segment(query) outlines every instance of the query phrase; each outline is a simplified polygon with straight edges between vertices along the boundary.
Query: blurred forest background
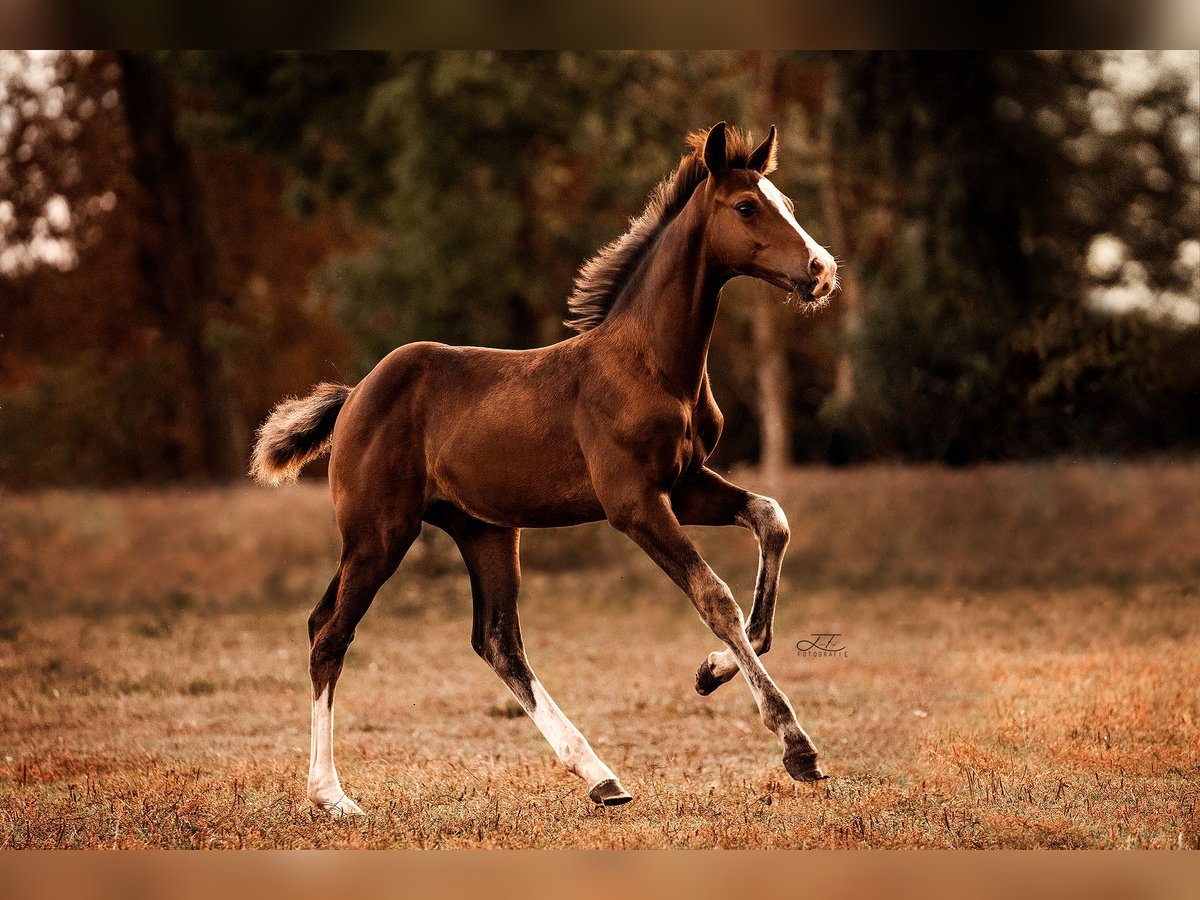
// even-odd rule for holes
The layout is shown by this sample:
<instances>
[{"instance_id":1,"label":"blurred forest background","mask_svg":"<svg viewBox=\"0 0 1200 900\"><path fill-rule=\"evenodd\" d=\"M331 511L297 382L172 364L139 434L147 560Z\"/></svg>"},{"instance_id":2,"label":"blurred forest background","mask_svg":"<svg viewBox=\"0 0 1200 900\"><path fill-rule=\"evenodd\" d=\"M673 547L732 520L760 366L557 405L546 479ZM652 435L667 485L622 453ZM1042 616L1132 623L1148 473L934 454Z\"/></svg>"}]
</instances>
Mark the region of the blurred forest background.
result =
<instances>
[{"instance_id":1,"label":"blurred forest background","mask_svg":"<svg viewBox=\"0 0 1200 900\"><path fill-rule=\"evenodd\" d=\"M685 132L724 119L762 133L771 122L781 127L780 188L796 201L798 220L844 262L844 292L826 312L801 316L774 290L741 278L728 287L709 364L727 423L716 462L761 461L769 475L792 461L933 460L957 465L992 459L1195 451L1200 445L1200 53L1180 52L771 53L459 52L12 52L0 54L0 484L7 486L225 480L242 476L254 427L276 401L326 378L355 382L394 346L418 339L524 348L564 339L564 302L577 267L640 211L650 190L678 161Z\"/></svg>"}]
</instances>

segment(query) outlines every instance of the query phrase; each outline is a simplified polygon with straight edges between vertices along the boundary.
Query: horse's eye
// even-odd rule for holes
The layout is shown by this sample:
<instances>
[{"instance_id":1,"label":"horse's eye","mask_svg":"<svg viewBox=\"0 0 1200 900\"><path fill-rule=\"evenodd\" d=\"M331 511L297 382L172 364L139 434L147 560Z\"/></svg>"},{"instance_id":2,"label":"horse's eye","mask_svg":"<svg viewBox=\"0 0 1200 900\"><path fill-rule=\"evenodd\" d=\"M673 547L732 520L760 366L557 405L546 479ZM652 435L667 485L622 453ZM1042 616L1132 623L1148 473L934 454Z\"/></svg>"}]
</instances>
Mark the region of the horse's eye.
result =
<instances>
[{"instance_id":1,"label":"horse's eye","mask_svg":"<svg viewBox=\"0 0 1200 900\"><path fill-rule=\"evenodd\" d=\"M749 201L744 201L737 204L734 208L742 217L747 218L754 214L756 209L755 204Z\"/></svg>"}]
</instances>

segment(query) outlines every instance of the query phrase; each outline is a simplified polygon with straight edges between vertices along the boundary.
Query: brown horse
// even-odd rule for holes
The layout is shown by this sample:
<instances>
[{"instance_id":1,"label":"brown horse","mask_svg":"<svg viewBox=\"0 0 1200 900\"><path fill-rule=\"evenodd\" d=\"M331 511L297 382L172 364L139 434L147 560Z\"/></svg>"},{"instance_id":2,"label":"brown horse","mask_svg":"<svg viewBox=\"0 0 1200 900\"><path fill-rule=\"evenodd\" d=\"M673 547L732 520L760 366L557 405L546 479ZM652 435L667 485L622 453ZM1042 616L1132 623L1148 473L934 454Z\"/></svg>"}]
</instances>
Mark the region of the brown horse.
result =
<instances>
[{"instance_id":1,"label":"brown horse","mask_svg":"<svg viewBox=\"0 0 1200 900\"><path fill-rule=\"evenodd\" d=\"M814 745L758 657L769 650L780 565L790 534L778 503L732 485L704 465L722 431L722 417L710 391L706 361L722 286L736 274L761 278L809 304L825 304L836 288L836 262L796 224L792 203L765 177L775 168L776 129L756 148L743 133L722 123L689 137L691 149L628 231L581 268L570 302L568 324L580 334L549 347L517 351L413 343L391 352L356 388L324 383L307 398L280 403L259 432L251 471L261 483L293 481L304 464L331 448L329 479L343 546L336 575L309 618L313 709L308 799L337 816L362 812L341 789L332 754L334 689L356 627L381 586L393 573L425 522L446 530L457 544L469 571L474 607L472 646L508 686L568 769L586 781L592 802L615 806L632 799L538 681L525 657L518 620L519 528L565 526L604 519L638 544L686 594L726 649L710 654L697 673L696 689L706 695L741 671L751 688L763 721L784 743L784 765L794 779L821 780ZM760 548L759 571L748 627L728 587L704 561L683 525L739 525L754 531Z\"/></svg>"}]
</instances>

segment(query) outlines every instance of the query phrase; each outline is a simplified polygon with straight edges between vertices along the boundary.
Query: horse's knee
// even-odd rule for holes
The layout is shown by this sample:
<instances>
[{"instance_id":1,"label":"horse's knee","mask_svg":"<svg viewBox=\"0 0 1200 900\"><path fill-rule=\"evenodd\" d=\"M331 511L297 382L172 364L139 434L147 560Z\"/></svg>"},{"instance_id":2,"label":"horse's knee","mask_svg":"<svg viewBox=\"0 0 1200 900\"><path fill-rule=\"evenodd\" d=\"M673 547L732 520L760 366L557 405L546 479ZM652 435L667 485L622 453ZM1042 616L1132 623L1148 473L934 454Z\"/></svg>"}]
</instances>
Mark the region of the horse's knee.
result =
<instances>
[{"instance_id":1,"label":"horse's knee","mask_svg":"<svg viewBox=\"0 0 1200 900\"><path fill-rule=\"evenodd\" d=\"M520 643L504 636L485 635L477 652L509 687L526 708L532 710L536 704L532 689L533 674L529 666Z\"/></svg>"},{"instance_id":2,"label":"horse's knee","mask_svg":"<svg viewBox=\"0 0 1200 900\"><path fill-rule=\"evenodd\" d=\"M334 611L331 604L327 607L323 604L317 606L310 614L308 621L308 632L310 648L314 647L319 637L333 617Z\"/></svg>"},{"instance_id":3,"label":"horse's knee","mask_svg":"<svg viewBox=\"0 0 1200 900\"><path fill-rule=\"evenodd\" d=\"M312 611L308 620L311 658L315 661L339 661L354 638L356 628L371 605L379 589L395 569L398 563L380 554L360 554L344 556L341 566L322 599Z\"/></svg>"},{"instance_id":4,"label":"horse's knee","mask_svg":"<svg viewBox=\"0 0 1200 900\"><path fill-rule=\"evenodd\" d=\"M779 503L772 498L756 495L749 501L745 515L756 534L765 552L781 553L786 549L791 537L789 523Z\"/></svg>"},{"instance_id":5,"label":"horse's knee","mask_svg":"<svg viewBox=\"0 0 1200 900\"><path fill-rule=\"evenodd\" d=\"M312 643L309 660L310 672L314 685L318 689L336 678L341 669L346 653L355 636L355 629L337 621L336 617L328 622L316 635Z\"/></svg>"},{"instance_id":6,"label":"horse's knee","mask_svg":"<svg viewBox=\"0 0 1200 900\"><path fill-rule=\"evenodd\" d=\"M493 634L485 634L475 650L503 679L524 667L523 651L511 641Z\"/></svg>"},{"instance_id":7,"label":"horse's knee","mask_svg":"<svg viewBox=\"0 0 1200 900\"><path fill-rule=\"evenodd\" d=\"M501 635L486 628L479 628L472 631L471 645L475 653L491 667L499 672L503 670L515 652L510 642Z\"/></svg>"},{"instance_id":8,"label":"horse's knee","mask_svg":"<svg viewBox=\"0 0 1200 900\"><path fill-rule=\"evenodd\" d=\"M308 630L309 642L311 647L317 636L333 615L336 608L336 602L341 580L340 570L332 579L321 599L312 610L308 619Z\"/></svg>"},{"instance_id":9,"label":"horse's knee","mask_svg":"<svg viewBox=\"0 0 1200 900\"><path fill-rule=\"evenodd\" d=\"M486 638L481 630L476 629L472 631L471 641L471 645L474 652L482 659L486 662L491 662L488 658L488 646Z\"/></svg>"}]
</instances>

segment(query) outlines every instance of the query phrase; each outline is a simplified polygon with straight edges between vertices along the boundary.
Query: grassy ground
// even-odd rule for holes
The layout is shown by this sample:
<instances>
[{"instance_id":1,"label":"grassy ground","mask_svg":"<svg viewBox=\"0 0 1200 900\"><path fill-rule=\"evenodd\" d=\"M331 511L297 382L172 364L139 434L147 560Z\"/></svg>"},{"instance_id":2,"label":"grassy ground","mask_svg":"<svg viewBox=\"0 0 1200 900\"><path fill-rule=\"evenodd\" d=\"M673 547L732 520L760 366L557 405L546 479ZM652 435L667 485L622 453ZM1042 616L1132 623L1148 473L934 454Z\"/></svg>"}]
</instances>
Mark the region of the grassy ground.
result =
<instances>
[{"instance_id":1,"label":"grassy ground","mask_svg":"<svg viewBox=\"0 0 1200 900\"><path fill-rule=\"evenodd\" d=\"M323 484L290 489L98 494L56 492L0 499L0 847L479 846L666 847L1198 847L1200 835L1200 464L993 467L967 472L892 468L795 472L779 492L795 534L785 571L775 647L765 661L819 746L829 782L794 785L740 678L706 699L693 693L692 673L715 643L678 592L629 542L602 526L527 535L522 612L529 655L544 683L636 798L628 807L597 811L469 645L469 589L445 539L424 538L360 627L339 689L337 751L343 784L370 814L364 821L334 822L310 813L302 795L309 743L304 618L331 571L337 544ZM754 586L754 541L741 531L696 530L709 558L743 600ZM846 657L800 657L794 644L816 632L841 632Z\"/></svg>"}]
</instances>

